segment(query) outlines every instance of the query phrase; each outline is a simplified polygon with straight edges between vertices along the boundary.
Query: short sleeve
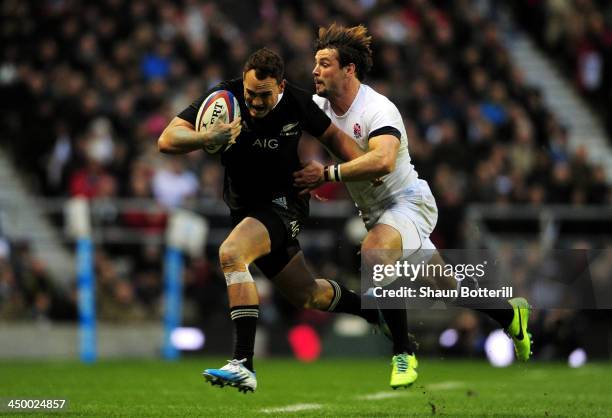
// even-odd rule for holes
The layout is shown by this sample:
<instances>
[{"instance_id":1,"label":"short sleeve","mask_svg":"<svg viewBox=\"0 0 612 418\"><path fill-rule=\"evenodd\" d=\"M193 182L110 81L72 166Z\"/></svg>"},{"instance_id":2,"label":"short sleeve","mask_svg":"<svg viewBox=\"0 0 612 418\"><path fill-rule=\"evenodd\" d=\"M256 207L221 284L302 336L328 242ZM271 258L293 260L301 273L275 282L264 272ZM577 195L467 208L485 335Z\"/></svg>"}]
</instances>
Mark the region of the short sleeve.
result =
<instances>
[{"instance_id":1,"label":"short sleeve","mask_svg":"<svg viewBox=\"0 0 612 418\"><path fill-rule=\"evenodd\" d=\"M391 101L385 101L379 106L372 106L369 108L372 112L369 119L370 121L368 140L379 135L390 135L394 136L401 141L401 130L403 123L401 116L396 106Z\"/></svg>"}]
</instances>

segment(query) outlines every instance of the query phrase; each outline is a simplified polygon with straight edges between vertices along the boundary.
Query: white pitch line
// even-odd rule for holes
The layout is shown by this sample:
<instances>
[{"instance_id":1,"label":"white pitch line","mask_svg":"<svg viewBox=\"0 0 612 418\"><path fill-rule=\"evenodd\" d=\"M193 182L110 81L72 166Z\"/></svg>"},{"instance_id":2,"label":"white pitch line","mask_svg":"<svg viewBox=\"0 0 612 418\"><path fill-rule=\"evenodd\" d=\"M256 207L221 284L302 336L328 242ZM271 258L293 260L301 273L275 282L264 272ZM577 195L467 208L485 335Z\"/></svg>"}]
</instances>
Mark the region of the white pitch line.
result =
<instances>
[{"instance_id":1,"label":"white pitch line","mask_svg":"<svg viewBox=\"0 0 612 418\"><path fill-rule=\"evenodd\" d=\"M295 404L282 407L270 408L266 408L261 410L261 412L266 413L273 413L294 412L318 409L322 408L324 406L321 404L310 404L304 403L306 404Z\"/></svg>"},{"instance_id":2,"label":"white pitch line","mask_svg":"<svg viewBox=\"0 0 612 418\"><path fill-rule=\"evenodd\" d=\"M384 392L380 392L369 394L364 395L356 397L356 399L361 400L381 400L405 396L409 393L411 393L405 391L401 393L399 392L390 392L386 391Z\"/></svg>"},{"instance_id":3,"label":"white pitch line","mask_svg":"<svg viewBox=\"0 0 612 418\"><path fill-rule=\"evenodd\" d=\"M367 394L355 397L355 399L362 400L381 400L400 397L406 396L415 392L409 389L408 390L398 391L390 391L378 392L370 394ZM424 386L425 389L434 390L448 390L460 388L465 387L464 383L457 381L444 381Z\"/></svg>"},{"instance_id":4,"label":"white pitch line","mask_svg":"<svg viewBox=\"0 0 612 418\"><path fill-rule=\"evenodd\" d=\"M445 390L461 388L465 386L464 383L456 381L444 381L442 382L426 385L425 389L436 390Z\"/></svg>"}]
</instances>

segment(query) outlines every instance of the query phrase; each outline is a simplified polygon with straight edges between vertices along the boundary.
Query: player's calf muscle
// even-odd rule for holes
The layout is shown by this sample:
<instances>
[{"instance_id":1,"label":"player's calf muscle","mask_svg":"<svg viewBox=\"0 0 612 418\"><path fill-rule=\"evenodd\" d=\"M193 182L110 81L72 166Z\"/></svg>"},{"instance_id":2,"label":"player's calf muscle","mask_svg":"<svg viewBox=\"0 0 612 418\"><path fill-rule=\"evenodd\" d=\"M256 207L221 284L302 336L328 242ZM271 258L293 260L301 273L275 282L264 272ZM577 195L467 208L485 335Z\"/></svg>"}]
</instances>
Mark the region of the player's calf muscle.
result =
<instances>
[{"instance_id":1,"label":"player's calf muscle","mask_svg":"<svg viewBox=\"0 0 612 418\"><path fill-rule=\"evenodd\" d=\"M305 292L296 291L289 294L285 294L293 306L297 308L304 308L308 309L311 308L312 301L312 294Z\"/></svg>"},{"instance_id":2,"label":"player's calf muscle","mask_svg":"<svg viewBox=\"0 0 612 418\"><path fill-rule=\"evenodd\" d=\"M308 308L315 309L324 310L328 309L332 301L334 294L333 288L327 280L323 279L316 279L316 291L312 295Z\"/></svg>"},{"instance_id":3,"label":"player's calf muscle","mask_svg":"<svg viewBox=\"0 0 612 418\"><path fill-rule=\"evenodd\" d=\"M297 276L280 276L283 280L276 280L275 284L277 287L290 302L293 305L298 308L311 309L327 310L333 298L333 289L327 280L321 279L314 280L311 278L303 279L296 275ZM297 280L285 279L288 277L295 279L298 277Z\"/></svg>"},{"instance_id":4,"label":"player's calf muscle","mask_svg":"<svg viewBox=\"0 0 612 418\"><path fill-rule=\"evenodd\" d=\"M320 287L318 283L313 283L303 294L303 300L300 306L306 309L317 309L324 310L329 304L331 300L330 297L328 302L325 294L325 290Z\"/></svg>"},{"instance_id":5,"label":"player's calf muscle","mask_svg":"<svg viewBox=\"0 0 612 418\"><path fill-rule=\"evenodd\" d=\"M307 309L327 310L333 298L333 289L327 280L322 279L318 279L312 282L308 287L302 289L300 292L296 293L297 298L299 298L296 304L298 306Z\"/></svg>"},{"instance_id":6,"label":"player's calf muscle","mask_svg":"<svg viewBox=\"0 0 612 418\"><path fill-rule=\"evenodd\" d=\"M439 289L448 290L452 290L457 289L458 282L455 278L451 276L439 275L433 275L433 277L426 276L425 278L429 284L434 284ZM446 264L440 254L436 251L431 258L428 263L432 265L440 265L444 267Z\"/></svg>"},{"instance_id":7,"label":"player's calf muscle","mask_svg":"<svg viewBox=\"0 0 612 418\"><path fill-rule=\"evenodd\" d=\"M296 283L279 282L275 283L278 288L291 304L297 308L312 308L314 302L317 289L316 283L314 281L296 286Z\"/></svg>"},{"instance_id":8,"label":"player's calf muscle","mask_svg":"<svg viewBox=\"0 0 612 418\"><path fill-rule=\"evenodd\" d=\"M229 303L230 307L245 305L259 305L259 299L257 289L255 283L239 283L230 285L227 287Z\"/></svg>"}]
</instances>

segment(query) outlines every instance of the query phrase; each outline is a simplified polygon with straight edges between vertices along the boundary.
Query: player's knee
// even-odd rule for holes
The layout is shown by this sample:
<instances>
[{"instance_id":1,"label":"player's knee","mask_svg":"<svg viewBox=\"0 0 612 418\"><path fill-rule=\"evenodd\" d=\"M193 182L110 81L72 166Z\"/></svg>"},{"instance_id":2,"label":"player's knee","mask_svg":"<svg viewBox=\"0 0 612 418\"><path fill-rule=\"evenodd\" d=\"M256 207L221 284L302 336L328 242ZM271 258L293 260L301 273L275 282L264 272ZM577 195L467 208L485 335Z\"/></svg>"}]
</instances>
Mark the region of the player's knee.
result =
<instances>
[{"instance_id":1,"label":"player's knee","mask_svg":"<svg viewBox=\"0 0 612 418\"><path fill-rule=\"evenodd\" d=\"M221 245L219 249L219 254L220 264L223 270L231 269L246 264L244 261L244 256L241 252L239 247L234 241L226 240Z\"/></svg>"}]
</instances>

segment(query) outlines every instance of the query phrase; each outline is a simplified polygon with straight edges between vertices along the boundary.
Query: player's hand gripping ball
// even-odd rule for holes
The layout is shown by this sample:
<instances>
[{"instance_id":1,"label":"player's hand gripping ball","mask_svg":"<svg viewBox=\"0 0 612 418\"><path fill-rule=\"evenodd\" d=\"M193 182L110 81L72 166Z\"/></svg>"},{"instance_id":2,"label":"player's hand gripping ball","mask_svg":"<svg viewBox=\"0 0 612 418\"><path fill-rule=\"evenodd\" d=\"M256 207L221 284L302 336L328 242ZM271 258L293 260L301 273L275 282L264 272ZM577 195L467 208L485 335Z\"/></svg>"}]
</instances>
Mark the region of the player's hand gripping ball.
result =
<instances>
[{"instance_id":1,"label":"player's hand gripping ball","mask_svg":"<svg viewBox=\"0 0 612 418\"><path fill-rule=\"evenodd\" d=\"M212 93L204 100L198 111L196 121L195 129L199 132L206 132L214 128L212 127L218 123L229 124L240 117L240 110L238 102L234 95L230 91L224 90L220 90ZM203 147L206 152L210 154L215 154L225 150L231 146L234 142L224 142L217 144L208 144Z\"/></svg>"}]
</instances>

